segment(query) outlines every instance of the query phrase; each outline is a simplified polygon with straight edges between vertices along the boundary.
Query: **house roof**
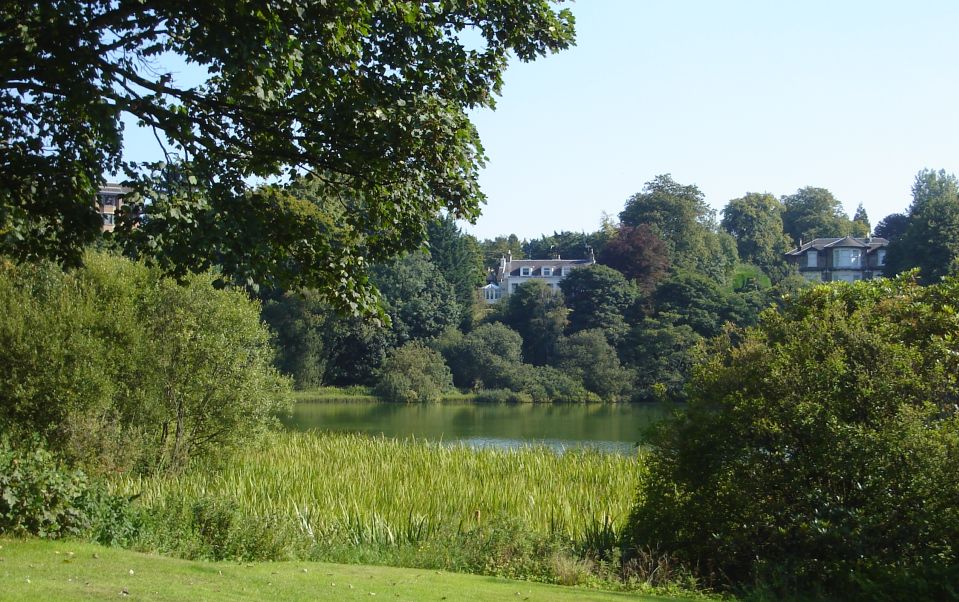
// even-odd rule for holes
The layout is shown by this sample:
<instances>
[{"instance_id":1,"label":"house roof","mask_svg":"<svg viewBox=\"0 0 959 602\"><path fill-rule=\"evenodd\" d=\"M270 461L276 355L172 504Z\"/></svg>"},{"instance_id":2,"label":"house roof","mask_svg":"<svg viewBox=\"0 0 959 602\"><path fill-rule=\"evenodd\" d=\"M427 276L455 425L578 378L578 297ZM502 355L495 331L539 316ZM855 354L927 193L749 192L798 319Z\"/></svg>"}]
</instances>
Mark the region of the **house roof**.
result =
<instances>
[{"instance_id":1,"label":"house roof","mask_svg":"<svg viewBox=\"0 0 959 602\"><path fill-rule=\"evenodd\" d=\"M537 260L529 259L522 259L520 260L512 260L505 263L504 273L513 276L519 276L521 268L530 268L530 275L537 276L542 275L542 268L548 268L577 267L591 264L595 262L589 259L576 259L572 260L552 259L541 259Z\"/></svg>"},{"instance_id":2,"label":"house roof","mask_svg":"<svg viewBox=\"0 0 959 602\"><path fill-rule=\"evenodd\" d=\"M125 187L118 184L113 184L109 183L105 185L100 187L97 194L125 194L131 192L132 188Z\"/></svg>"},{"instance_id":3,"label":"house roof","mask_svg":"<svg viewBox=\"0 0 959 602\"><path fill-rule=\"evenodd\" d=\"M831 248L861 248L866 249L868 253L887 246L889 242L887 239L878 237L854 238L850 236L845 237L829 238L816 238L791 251L786 253L787 256L798 256L803 254L810 250L822 251Z\"/></svg>"},{"instance_id":4,"label":"house roof","mask_svg":"<svg viewBox=\"0 0 959 602\"><path fill-rule=\"evenodd\" d=\"M588 259L574 259L570 260L554 259L516 259L506 262L507 268L512 267L516 268L523 267L558 267L593 263Z\"/></svg>"}]
</instances>

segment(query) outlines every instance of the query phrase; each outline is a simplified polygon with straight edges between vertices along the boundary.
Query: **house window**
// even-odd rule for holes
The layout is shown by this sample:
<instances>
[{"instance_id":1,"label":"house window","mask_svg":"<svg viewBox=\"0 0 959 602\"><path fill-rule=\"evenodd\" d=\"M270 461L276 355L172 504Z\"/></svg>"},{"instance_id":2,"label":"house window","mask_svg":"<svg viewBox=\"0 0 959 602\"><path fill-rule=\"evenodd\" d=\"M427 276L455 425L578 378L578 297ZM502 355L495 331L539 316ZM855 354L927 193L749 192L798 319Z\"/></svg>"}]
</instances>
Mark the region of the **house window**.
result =
<instances>
[{"instance_id":1,"label":"house window","mask_svg":"<svg viewBox=\"0 0 959 602\"><path fill-rule=\"evenodd\" d=\"M520 276L527 277L531 276L531 268L529 267L521 267L520 270Z\"/></svg>"},{"instance_id":2,"label":"house window","mask_svg":"<svg viewBox=\"0 0 959 602\"><path fill-rule=\"evenodd\" d=\"M882 249L878 251L878 265L881 266L885 266L886 256L886 249Z\"/></svg>"},{"instance_id":3,"label":"house window","mask_svg":"<svg viewBox=\"0 0 959 602\"><path fill-rule=\"evenodd\" d=\"M541 271L542 276L547 277L552 276L553 274L553 268L549 267L543 267L542 266Z\"/></svg>"},{"instance_id":4,"label":"house window","mask_svg":"<svg viewBox=\"0 0 959 602\"><path fill-rule=\"evenodd\" d=\"M841 268L861 268L861 263L862 249L839 248L841 249L834 249L833 262L834 267Z\"/></svg>"},{"instance_id":5,"label":"house window","mask_svg":"<svg viewBox=\"0 0 959 602\"><path fill-rule=\"evenodd\" d=\"M518 285L517 283L511 283L510 286L510 293L512 294L516 292Z\"/></svg>"},{"instance_id":6,"label":"house window","mask_svg":"<svg viewBox=\"0 0 959 602\"><path fill-rule=\"evenodd\" d=\"M818 250L809 250L807 253L807 267L811 267L813 268L818 267Z\"/></svg>"},{"instance_id":7,"label":"house window","mask_svg":"<svg viewBox=\"0 0 959 602\"><path fill-rule=\"evenodd\" d=\"M116 201L116 197L113 195L104 195L103 198L103 204L106 206L114 206Z\"/></svg>"},{"instance_id":8,"label":"house window","mask_svg":"<svg viewBox=\"0 0 959 602\"><path fill-rule=\"evenodd\" d=\"M114 215L112 214L103 213L102 215L103 223L106 225L114 225Z\"/></svg>"}]
</instances>

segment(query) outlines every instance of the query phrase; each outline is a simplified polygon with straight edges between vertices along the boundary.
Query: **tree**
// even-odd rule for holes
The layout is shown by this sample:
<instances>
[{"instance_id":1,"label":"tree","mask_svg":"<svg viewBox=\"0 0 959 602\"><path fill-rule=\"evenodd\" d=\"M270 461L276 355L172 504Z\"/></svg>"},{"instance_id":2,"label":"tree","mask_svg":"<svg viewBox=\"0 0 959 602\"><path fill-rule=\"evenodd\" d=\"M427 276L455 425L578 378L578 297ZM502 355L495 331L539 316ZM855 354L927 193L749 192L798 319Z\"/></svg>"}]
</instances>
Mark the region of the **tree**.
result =
<instances>
[{"instance_id":1,"label":"tree","mask_svg":"<svg viewBox=\"0 0 959 602\"><path fill-rule=\"evenodd\" d=\"M602 330L612 344L618 343L628 330L626 315L638 298L639 294L637 288L626 280L622 274L615 270L606 266L597 264L586 267L575 269L560 282L566 305L570 309L568 329L570 333L596 328Z\"/></svg>"},{"instance_id":2,"label":"tree","mask_svg":"<svg viewBox=\"0 0 959 602\"><path fill-rule=\"evenodd\" d=\"M777 280L785 276L787 272L784 255L789 249L791 242L783 229L783 204L770 193L748 193L741 198L730 200L722 213L721 227L735 238L740 261L756 265Z\"/></svg>"},{"instance_id":3,"label":"tree","mask_svg":"<svg viewBox=\"0 0 959 602\"><path fill-rule=\"evenodd\" d=\"M859 203L853 217L852 224L852 235L856 237L864 237L869 236L871 229L871 225L867 214L861 202Z\"/></svg>"},{"instance_id":4,"label":"tree","mask_svg":"<svg viewBox=\"0 0 959 602\"><path fill-rule=\"evenodd\" d=\"M391 330L399 345L415 339L426 339L438 336L448 327L460 323L461 311L455 297L456 291L425 253L414 253L404 257L374 268L374 281L384 297L385 307L391 321Z\"/></svg>"},{"instance_id":5,"label":"tree","mask_svg":"<svg viewBox=\"0 0 959 602\"><path fill-rule=\"evenodd\" d=\"M622 346L623 361L635 371L635 381L633 398L638 402L684 400L684 387L695 360L695 349L703 338L686 324L680 324L677 314L660 314L653 317L647 317L632 328Z\"/></svg>"},{"instance_id":6,"label":"tree","mask_svg":"<svg viewBox=\"0 0 959 602\"><path fill-rule=\"evenodd\" d=\"M396 334L377 321L338 312L317 291L303 290L292 293L273 292L265 294L261 316L276 334L275 344L277 348L276 366L283 372L291 376L299 389L325 385L340 385L373 384L377 370L396 341ZM404 334L410 331L404 326Z\"/></svg>"},{"instance_id":7,"label":"tree","mask_svg":"<svg viewBox=\"0 0 959 602\"><path fill-rule=\"evenodd\" d=\"M908 224L904 233L889 245L886 269L887 274L896 274L915 267L920 268L920 276L925 283L935 282L944 275L955 272L959 267L959 191L959 178L942 170L938 172L926 169L917 174L912 190L913 200L909 210Z\"/></svg>"},{"instance_id":8,"label":"tree","mask_svg":"<svg viewBox=\"0 0 959 602\"><path fill-rule=\"evenodd\" d=\"M264 322L272 329L276 336L275 344L277 349L276 365L279 370L291 377L297 389L306 389L321 386L324 382L328 361L331 354L329 343L323 336L330 310L317 296L309 291L302 291L297 293L284 293L263 301L261 316Z\"/></svg>"},{"instance_id":9,"label":"tree","mask_svg":"<svg viewBox=\"0 0 959 602\"><path fill-rule=\"evenodd\" d=\"M523 248L525 256L534 259L546 259L558 256L564 259L587 259L595 245L596 235L580 232L562 231L549 236L544 235L537 239L523 242Z\"/></svg>"},{"instance_id":10,"label":"tree","mask_svg":"<svg viewBox=\"0 0 959 602\"><path fill-rule=\"evenodd\" d=\"M526 258L523 249L523 244L514 233L507 236L499 236L493 239L487 239L481 242L481 246L483 250L484 264L488 269L496 269L500 264L501 258L511 255L513 259L521 259Z\"/></svg>"},{"instance_id":11,"label":"tree","mask_svg":"<svg viewBox=\"0 0 959 602\"><path fill-rule=\"evenodd\" d=\"M427 233L430 260L440 271L446 280L454 287L457 302L463 313L467 313L476 301L476 289L484 284L484 271L482 250L476 238L461 231L453 217L447 214L428 224Z\"/></svg>"},{"instance_id":12,"label":"tree","mask_svg":"<svg viewBox=\"0 0 959 602\"><path fill-rule=\"evenodd\" d=\"M669 174L657 176L645 185L642 192L629 197L619 219L623 225L634 227L645 224L668 246L671 265L699 271L721 282L725 280L736 261L734 245L725 244L717 230L714 211L706 204L704 194L694 185L682 185L674 181Z\"/></svg>"},{"instance_id":13,"label":"tree","mask_svg":"<svg viewBox=\"0 0 959 602\"><path fill-rule=\"evenodd\" d=\"M798 190L795 194L783 197L783 226L786 233L792 240L794 245L798 245L800 240L807 241L819 237L843 237L853 233L853 227L840 202L825 188L806 187Z\"/></svg>"},{"instance_id":14,"label":"tree","mask_svg":"<svg viewBox=\"0 0 959 602\"><path fill-rule=\"evenodd\" d=\"M694 272L681 270L659 284L652 297L652 301L656 312L669 314L677 316L676 323L689 325L695 332L704 337L711 337L720 333L726 321L748 320L748 310L741 298L734 294L729 294L714 281Z\"/></svg>"},{"instance_id":15,"label":"tree","mask_svg":"<svg viewBox=\"0 0 959 602\"><path fill-rule=\"evenodd\" d=\"M874 231L875 236L887 239L890 242L897 239L906 231L908 224L908 216L902 213L893 213L880 220Z\"/></svg>"},{"instance_id":16,"label":"tree","mask_svg":"<svg viewBox=\"0 0 959 602\"><path fill-rule=\"evenodd\" d=\"M453 374L454 383L461 388L512 388L515 381L515 372L522 363L522 339L520 335L505 325L498 323L481 325L465 336L448 335L437 341L437 346L445 358Z\"/></svg>"},{"instance_id":17,"label":"tree","mask_svg":"<svg viewBox=\"0 0 959 602\"><path fill-rule=\"evenodd\" d=\"M633 385L633 372L622 367L615 349L608 342L604 333L599 330L583 330L561 339L557 343L557 358L556 365L562 373L569 375L582 382L587 390L608 401L618 401L629 392Z\"/></svg>"},{"instance_id":18,"label":"tree","mask_svg":"<svg viewBox=\"0 0 959 602\"><path fill-rule=\"evenodd\" d=\"M669 268L669 251L665 243L656 235L648 224L640 224L638 227L619 225L614 236L608 240L598 258L599 263L610 267L620 272L629 279L635 282L641 291L649 293L666 274Z\"/></svg>"},{"instance_id":19,"label":"tree","mask_svg":"<svg viewBox=\"0 0 959 602\"><path fill-rule=\"evenodd\" d=\"M416 340L391 351L378 372L378 377L375 389L376 393L388 400L407 403L420 402L439 402L444 394L453 388L452 376L441 355Z\"/></svg>"},{"instance_id":20,"label":"tree","mask_svg":"<svg viewBox=\"0 0 959 602\"><path fill-rule=\"evenodd\" d=\"M507 303L501 303L506 309L502 318L507 325L520 334L523 340L522 355L526 362L540 366L551 363L557 342L562 336L567 323L568 311L564 304L562 294L550 288L545 282L538 280L531 280L524 283L509 295Z\"/></svg>"},{"instance_id":21,"label":"tree","mask_svg":"<svg viewBox=\"0 0 959 602\"><path fill-rule=\"evenodd\" d=\"M202 257L190 269L213 262L240 269L241 280L270 272L241 258L244 250L270 260L307 251L315 231L353 244L327 244L322 262L299 261L304 270L287 272L290 281L270 285L315 287L349 310L371 310L375 300L363 275L368 265L422 244L426 224L443 207L457 217L475 219L483 197L476 182L484 151L466 110L493 105L510 54L526 62L571 45L574 18L567 8L556 12L548 0L465 3L380 2L376 0L270 1L237 5L231 2L116 2L68 0L55 5L6 1L0 7L0 112L5 116L0 125L0 251L22 259L49 257L74 263L99 229L92 201L105 173L124 173L137 192L130 196L163 205L169 219L200 220L213 229L192 229L198 249L210 238L218 254ZM124 161L122 119L127 114L153 130L170 163L185 173L178 195L168 198L150 180L151 166ZM251 182L263 178L289 179L304 173L325 181L329 203L310 207L273 193L261 194ZM207 75L198 85L186 85L160 61L176 56ZM348 204L341 220L332 219L328 205ZM151 238L154 248L166 244L164 236Z\"/></svg>"},{"instance_id":22,"label":"tree","mask_svg":"<svg viewBox=\"0 0 959 602\"><path fill-rule=\"evenodd\" d=\"M778 311L767 310L757 328L726 332L700 353L689 387L687 411L656 429L638 502L627 529L631 546L651 547L676 558L707 579L718 576L731 586L760 586L776 598L878 599L944 599L953 595L958 559L959 519L954 512L959 486L953 466L959 459L959 422L955 405L959 388L959 337L953 301L959 296L959 280L947 279L932 287L919 287L911 277L807 288Z\"/></svg>"}]
</instances>

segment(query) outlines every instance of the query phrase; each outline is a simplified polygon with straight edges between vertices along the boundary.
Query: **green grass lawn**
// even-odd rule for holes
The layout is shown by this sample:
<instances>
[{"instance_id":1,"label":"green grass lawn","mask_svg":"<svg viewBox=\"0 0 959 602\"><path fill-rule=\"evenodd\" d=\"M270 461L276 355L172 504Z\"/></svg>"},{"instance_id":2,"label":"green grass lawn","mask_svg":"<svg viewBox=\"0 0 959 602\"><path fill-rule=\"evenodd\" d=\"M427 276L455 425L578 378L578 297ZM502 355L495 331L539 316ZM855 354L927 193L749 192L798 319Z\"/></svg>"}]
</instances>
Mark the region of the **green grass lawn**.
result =
<instances>
[{"instance_id":1,"label":"green grass lawn","mask_svg":"<svg viewBox=\"0 0 959 602\"><path fill-rule=\"evenodd\" d=\"M470 602L519 600L550 602L668 600L623 593L607 592L428 570L302 562L249 563L195 562L143 554L71 541L20 540L0 538L0 600L59 600L114 599L147 600L360 600L451 601L466 600Z\"/></svg>"}]
</instances>

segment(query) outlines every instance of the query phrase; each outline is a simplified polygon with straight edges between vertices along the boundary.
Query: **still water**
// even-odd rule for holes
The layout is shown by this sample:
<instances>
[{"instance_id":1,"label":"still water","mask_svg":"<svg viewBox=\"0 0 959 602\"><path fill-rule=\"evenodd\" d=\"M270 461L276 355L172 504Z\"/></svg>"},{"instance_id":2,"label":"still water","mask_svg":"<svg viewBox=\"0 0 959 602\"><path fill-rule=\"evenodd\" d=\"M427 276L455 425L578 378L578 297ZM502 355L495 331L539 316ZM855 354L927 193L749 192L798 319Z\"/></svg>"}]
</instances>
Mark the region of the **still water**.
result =
<instances>
[{"instance_id":1,"label":"still water","mask_svg":"<svg viewBox=\"0 0 959 602\"><path fill-rule=\"evenodd\" d=\"M550 405L449 403L437 404L402 404L378 402L323 401L297 403L291 416L282 419L288 428L299 430L324 430L338 432L355 432L401 438L408 437L480 447L516 448L526 445L544 445L559 450L582 447L591 447L613 452L632 453L644 430L648 425L667 416L670 410L659 406L631 404L554 404Z\"/></svg>"}]
</instances>

